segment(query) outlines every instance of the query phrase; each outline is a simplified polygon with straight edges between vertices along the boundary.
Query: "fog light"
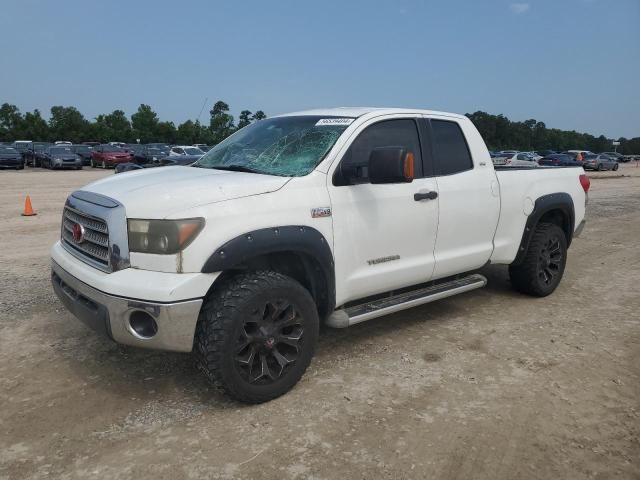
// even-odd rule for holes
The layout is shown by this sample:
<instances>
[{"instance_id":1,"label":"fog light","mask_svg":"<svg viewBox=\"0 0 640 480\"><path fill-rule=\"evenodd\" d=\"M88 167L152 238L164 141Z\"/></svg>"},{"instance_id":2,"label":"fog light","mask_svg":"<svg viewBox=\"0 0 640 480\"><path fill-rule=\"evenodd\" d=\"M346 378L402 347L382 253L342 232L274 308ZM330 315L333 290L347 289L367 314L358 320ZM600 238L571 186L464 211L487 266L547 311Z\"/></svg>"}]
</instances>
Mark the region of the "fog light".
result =
<instances>
[{"instance_id":1,"label":"fog light","mask_svg":"<svg viewBox=\"0 0 640 480\"><path fill-rule=\"evenodd\" d=\"M138 310L131 313L129 320L129 324L134 334L141 338L146 339L152 338L158 332L158 327L154 318L146 312Z\"/></svg>"}]
</instances>

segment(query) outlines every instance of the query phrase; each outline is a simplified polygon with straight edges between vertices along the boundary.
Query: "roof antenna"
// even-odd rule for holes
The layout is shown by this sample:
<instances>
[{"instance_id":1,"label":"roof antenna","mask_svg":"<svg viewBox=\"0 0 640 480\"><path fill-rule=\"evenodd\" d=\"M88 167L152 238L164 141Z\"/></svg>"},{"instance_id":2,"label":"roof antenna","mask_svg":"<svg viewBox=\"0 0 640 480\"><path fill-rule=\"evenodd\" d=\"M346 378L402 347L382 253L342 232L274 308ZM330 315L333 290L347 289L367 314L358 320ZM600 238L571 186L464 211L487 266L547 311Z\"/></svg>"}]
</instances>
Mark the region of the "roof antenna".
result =
<instances>
[{"instance_id":1,"label":"roof antenna","mask_svg":"<svg viewBox=\"0 0 640 480\"><path fill-rule=\"evenodd\" d=\"M199 114L197 118L197 122L201 121L200 120L201 115L208 100L208 97L206 97L203 103Z\"/></svg>"}]
</instances>

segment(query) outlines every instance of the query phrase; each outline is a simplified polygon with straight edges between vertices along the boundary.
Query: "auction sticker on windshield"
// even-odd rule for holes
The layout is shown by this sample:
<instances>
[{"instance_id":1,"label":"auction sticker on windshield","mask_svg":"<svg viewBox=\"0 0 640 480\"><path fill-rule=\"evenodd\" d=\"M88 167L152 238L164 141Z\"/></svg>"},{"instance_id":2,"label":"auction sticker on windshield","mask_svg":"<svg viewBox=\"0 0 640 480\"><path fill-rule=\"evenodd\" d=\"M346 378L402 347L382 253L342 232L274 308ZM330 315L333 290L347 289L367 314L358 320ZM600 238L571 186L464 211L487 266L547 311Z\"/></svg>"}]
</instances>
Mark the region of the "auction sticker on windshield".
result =
<instances>
[{"instance_id":1,"label":"auction sticker on windshield","mask_svg":"<svg viewBox=\"0 0 640 480\"><path fill-rule=\"evenodd\" d=\"M351 124L354 120L353 118L327 118L323 119L319 119L315 126L331 126L336 125L347 126Z\"/></svg>"}]
</instances>

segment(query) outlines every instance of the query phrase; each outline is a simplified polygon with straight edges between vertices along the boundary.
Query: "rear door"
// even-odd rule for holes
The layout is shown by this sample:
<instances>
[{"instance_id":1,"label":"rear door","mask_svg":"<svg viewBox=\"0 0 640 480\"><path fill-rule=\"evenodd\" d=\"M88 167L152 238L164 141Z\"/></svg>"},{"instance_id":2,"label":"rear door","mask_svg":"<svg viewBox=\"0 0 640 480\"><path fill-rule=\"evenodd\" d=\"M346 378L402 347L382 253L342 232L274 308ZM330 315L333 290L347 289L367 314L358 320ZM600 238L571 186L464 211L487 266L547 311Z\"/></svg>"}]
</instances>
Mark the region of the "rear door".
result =
<instances>
[{"instance_id":1,"label":"rear door","mask_svg":"<svg viewBox=\"0 0 640 480\"><path fill-rule=\"evenodd\" d=\"M449 117L428 116L424 121L433 158L434 172L439 195L439 210L438 233L434 252L435 262L434 279L441 278L479 268L486 264L493 250L493 240L499 217L500 207L499 187L491 161L482 139L470 122ZM470 152L477 152L476 159Z\"/></svg>"}]
</instances>

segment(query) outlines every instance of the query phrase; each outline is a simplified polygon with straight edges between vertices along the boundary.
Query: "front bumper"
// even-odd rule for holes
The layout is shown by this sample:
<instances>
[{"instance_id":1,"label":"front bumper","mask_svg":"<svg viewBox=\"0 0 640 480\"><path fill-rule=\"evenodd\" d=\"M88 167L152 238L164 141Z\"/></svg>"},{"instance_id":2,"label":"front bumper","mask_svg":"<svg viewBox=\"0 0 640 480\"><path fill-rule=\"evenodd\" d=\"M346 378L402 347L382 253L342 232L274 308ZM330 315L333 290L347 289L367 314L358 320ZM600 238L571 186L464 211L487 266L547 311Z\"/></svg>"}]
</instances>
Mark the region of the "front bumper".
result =
<instances>
[{"instance_id":1,"label":"front bumper","mask_svg":"<svg viewBox=\"0 0 640 480\"><path fill-rule=\"evenodd\" d=\"M89 327L98 332L106 335L118 343L140 347L156 349L187 352L192 350L194 333L202 302L202 298L170 303L151 302L111 295L98 290L79 280L66 271L54 261L52 261L52 283L54 291L68 310ZM136 312L147 312L155 321L158 331L152 336L140 336L130 324L131 315Z\"/></svg>"},{"instance_id":2,"label":"front bumper","mask_svg":"<svg viewBox=\"0 0 640 480\"><path fill-rule=\"evenodd\" d=\"M0 168L14 168L19 167L25 163L21 160L19 159L13 160L15 159L0 159Z\"/></svg>"},{"instance_id":3,"label":"front bumper","mask_svg":"<svg viewBox=\"0 0 640 480\"><path fill-rule=\"evenodd\" d=\"M54 160L51 165L55 168L63 169L68 168L77 168L82 166L82 161L80 160L68 161L58 160Z\"/></svg>"}]
</instances>

